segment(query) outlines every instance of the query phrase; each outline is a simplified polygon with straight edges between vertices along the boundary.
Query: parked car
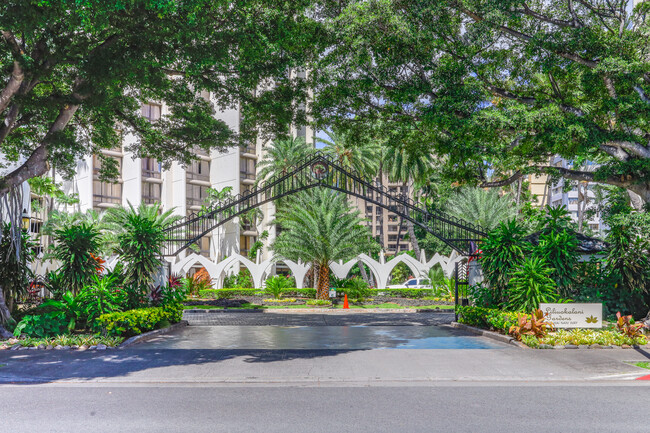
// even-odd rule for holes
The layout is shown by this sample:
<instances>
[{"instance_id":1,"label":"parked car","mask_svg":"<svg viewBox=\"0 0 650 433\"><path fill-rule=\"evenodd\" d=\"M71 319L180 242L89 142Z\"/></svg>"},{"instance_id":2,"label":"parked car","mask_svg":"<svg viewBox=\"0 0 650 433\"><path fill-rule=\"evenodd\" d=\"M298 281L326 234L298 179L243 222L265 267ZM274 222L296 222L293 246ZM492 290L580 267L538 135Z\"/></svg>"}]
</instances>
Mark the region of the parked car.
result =
<instances>
[{"instance_id":1,"label":"parked car","mask_svg":"<svg viewBox=\"0 0 650 433\"><path fill-rule=\"evenodd\" d=\"M426 278L412 278L401 284L391 285L387 286L388 289L404 289L408 288L415 289L431 289L432 287L430 279Z\"/></svg>"}]
</instances>

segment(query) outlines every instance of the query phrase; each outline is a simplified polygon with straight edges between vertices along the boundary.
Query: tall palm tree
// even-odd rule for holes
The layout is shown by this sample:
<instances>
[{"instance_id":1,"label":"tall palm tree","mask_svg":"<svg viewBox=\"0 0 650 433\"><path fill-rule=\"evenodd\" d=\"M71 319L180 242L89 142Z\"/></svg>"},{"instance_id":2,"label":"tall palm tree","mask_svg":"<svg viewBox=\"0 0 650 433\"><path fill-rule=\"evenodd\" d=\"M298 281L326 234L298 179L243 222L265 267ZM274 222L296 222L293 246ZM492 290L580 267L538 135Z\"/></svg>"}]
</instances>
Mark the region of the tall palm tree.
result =
<instances>
[{"instance_id":1,"label":"tall palm tree","mask_svg":"<svg viewBox=\"0 0 650 433\"><path fill-rule=\"evenodd\" d=\"M257 183L261 182L275 175L281 176L291 172L292 169L307 156L314 152L314 148L308 145L302 137L293 138L278 139L265 147L265 155L257 164Z\"/></svg>"},{"instance_id":2,"label":"tall palm tree","mask_svg":"<svg viewBox=\"0 0 650 433\"><path fill-rule=\"evenodd\" d=\"M497 190L472 187L468 187L462 189L450 198L446 211L449 214L481 226L487 231L495 229L499 224L515 217L517 213L517 208L511 194L507 194L500 196Z\"/></svg>"},{"instance_id":3,"label":"tall palm tree","mask_svg":"<svg viewBox=\"0 0 650 433\"><path fill-rule=\"evenodd\" d=\"M348 134L333 129L328 135L330 139L317 138L317 141L326 145L324 152L334 158L340 166L349 171L355 171L363 177L371 179L376 176L379 168L380 158L380 146L378 142L370 141L355 143Z\"/></svg>"},{"instance_id":4,"label":"tall palm tree","mask_svg":"<svg viewBox=\"0 0 650 433\"><path fill-rule=\"evenodd\" d=\"M406 187L413 190L416 183L425 180L432 169L433 161L433 156L428 150L420 148L412 148L405 146L396 146L392 145L386 147L382 160L384 169L389 180L393 182L400 182ZM415 229L412 221L406 220L407 230L416 258L420 259L420 250L418 241L415 235Z\"/></svg>"},{"instance_id":5,"label":"tall palm tree","mask_svg":"<svg viewBox=\"0 0 650 433\"><path fill-rule=\"evenodd\" d=\"M284 229L270 247L277 256L292 260L314 263L318 269L318 279L317 294L319 299L327 299L329 287L329 266L333 261L348 260L369 249L373 241L368 228L363 225L358 211L352 210L345 196L330 190L321 188L301 192L289 198L284 208L279 211L277 218Z\"/></svg>"}]
</instances>

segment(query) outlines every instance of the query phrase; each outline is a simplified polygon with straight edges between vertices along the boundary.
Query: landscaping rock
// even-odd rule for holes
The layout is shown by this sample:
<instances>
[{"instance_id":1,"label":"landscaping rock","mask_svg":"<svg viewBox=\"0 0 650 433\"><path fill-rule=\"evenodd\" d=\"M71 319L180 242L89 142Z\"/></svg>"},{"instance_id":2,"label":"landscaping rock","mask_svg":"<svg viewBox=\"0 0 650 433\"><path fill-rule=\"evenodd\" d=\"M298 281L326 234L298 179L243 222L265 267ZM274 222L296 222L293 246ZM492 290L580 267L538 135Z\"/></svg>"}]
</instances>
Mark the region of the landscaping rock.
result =
<instances>
[{"instance_id":1,"label":"landscaping rock","mask_svg":"<svg viewBox=\"0 0 650 433\"><path fill-rule=\"evenodd\" d=\"M19 350L21 346L19 345L16 345L12 346L10 350Z\"/></svg>"},{"instance_id":2,"label":"landscaping rock","mask_svg":"<svg viewBox=\"0 0 650 433\"><path fill-rule=\"evenodd\" d=\"M19 346L19 349L17 350L28 350L31 348L24 346Z\"/></svg>"},{"instance_id":3,"label":"landscaping rock","mask_svg":"<svg viewBox=\"0 0 650 433\"><path fill-rule=\"evenodd\" d=\"M86 351L88 348L88 346L84 345L82 345L78 347L78 350L81 351Z\"/></svg>"},{"instance_id":4,"label":"landscaping rock","mask_svg":"<svg viewBox=\"0 0 650 433\"><path fill-rule=\"evenodd\" d=\"M96 348L98 350L106 350L107 348L107 346L103 344L98 344Z\"/></svg>"},{"instance_id":5,"label":"landscaping rock","mask_svg":"<svg viewBox=\"0 0 650 433\"><path fill-rule=\"evenodd\" d=\"M603 349L613 349L613 346L609 345L607 346L602 346Z\"/></svg>"},{"instance_id":6,"label":"landscaping rock","mask_svg":"<svg viewBox=\"0 0 650 433\"><path fill-rule=\"evenodd\" d=\"M541 344L537 347L540 349L553 349L554 346L547 344Z\"/></svg>"},{"instance_id":7,"label":"landscaping rock","mask_svg":"<svg viewBox=\"0 0 650 433\"><path fill-rule=\"evenodd\" d=\"M578 347L579 346L570 344L568 345L564 345L565 349L578 349Z\"/></svg>"},{"instance_id":8,"label":"landscaping rock","mask_svg":"<svg viewBox=\"0 0 650 433\"><path fill-rule=\"evenodd\" d=\"M590 347L587 345L579 345L578 348L581 349L587 349Z\"/></svg>"},{"instance_id":9,"label":"landscaping rock","mask_svg":"<svg viewBox=\"0 0 650 433\"><path fill-rule=\"evenodd\" d=\"M51 345L48 345L44 348L47 350L51 350L55 348Z\"/></svg>"},{"instance_id":10,"label":"landscaping rock","mask_svg":"<svg viewBox=\"0 0 650 433\"><path fill-rule=\"evenodd\" d=\"M31 350L38 350L38 347L36 346L29 346L28 349Z\"/></svg>"},{"instance_id":11,"label":"landscaping rock","mask_svg":"<svg viewBox=\"0 0 650 433\"><path fill-rule=\"evenodd\" d=\"M0 350L5 350L9 349L9 346L4 344L2 345L0 345Z\"/></svg>"},{"instance_id":12,"label":"landscaping rock","mask_svg":"<svg viewBox=\"0 0 650 433\"><path fill-rule=\"evenodd\" d=\"M78 349L80 347L77 345L72 345L70 348L74 350Z\"/></svg>"},{"instance_id":13,"label":"landscaping rock","mask_svg":"<svg viewBox=\"0 0 650 433\"><path fill-rule=\"evenodd\" d=\"M59 345L56 345L54 348L54 350L63 350L63 346Z\"/></svg>"},{"instance_id":14,"label":"landscaping rock","mask_svg":"<svg viewBox=\"0 0 650 433\"><path fill-rule=\"evenodd\" d=\"M66 345L61 348L64 350L69 350L70 348L70 346L68 345Z\"/></svg>"},{"instance_id":15,"label":"landscaping rock","mask_svg":"<svg viewBox=\"0 0 650 433\"><path fill-rule=\"evenodd\" d=\"M98 347L95 345L91 345L89 348L89 350L94 350Z\"/></svg>"},{"instance_id":16,"label":"landscaping rock","mask_svg":"<svg viewBox=\"0 0 650 433\"><path fill-rule=\"evenodd\" d=\"M557 350L563 350L565 349L564 345L555 345L551 347L554 349Z\"/></svg>"},{"instance_id":17,"label":"landscaping rock","mask_svg":"<svg viewBox=\"0 0 650 433\"><path fill-rule=\"evenodd\" d=\"M601 345L597 344L593 344L588 347L591 349L602 349L603 347Z\"/></svg>"},{"instance_id":18,"label":"landscaping rock","mask_svg":"<svg viewBox=\"0 0 650 433\"><path fill-rule=\"evenodd\" d=\"M37 347L37 349L41 350L45 350L46 349L46 345L44 344L39 344Z\"/></svg>"},{"instance_id":19,"label":"landscaping rock","mask_svg":"<svg viewBox=\"0 0 650 433\"><path fill-rule=\"evenodd\" d=\"M18 343L19 340L16 338L11 338L6 342L10 345L12 345Z\"/></svg>"},{"instance_id":20,"label":"landscaping rock","mask_svg":"<svg viewBox=\"0 0 650 433\"><path fill-rule=\"evenodd\" d=\"M631 349L631 346L626 344L624 344L620 346L622 347L620 348L625 349Z\"/></svg>"}]
</instances>

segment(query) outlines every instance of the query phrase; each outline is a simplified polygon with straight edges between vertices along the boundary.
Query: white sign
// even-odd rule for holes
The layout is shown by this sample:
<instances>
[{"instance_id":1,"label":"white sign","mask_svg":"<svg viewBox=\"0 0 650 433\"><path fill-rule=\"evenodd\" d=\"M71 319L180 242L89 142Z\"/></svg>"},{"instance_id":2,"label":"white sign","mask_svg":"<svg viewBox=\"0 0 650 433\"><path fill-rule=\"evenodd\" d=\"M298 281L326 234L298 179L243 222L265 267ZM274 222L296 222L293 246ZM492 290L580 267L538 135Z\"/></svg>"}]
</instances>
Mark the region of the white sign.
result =
<instances>
[{"instance_id":1,"label":"white sign","mask_svg":"<svg viewBox=\"0 0 650 433\"><path fill-rule=\"evenodd\" d=\"M554 324L555 328L602 328L602 303L541 303L540 307L546 319Z\"/></svg>"},{"instance_id":2,"label":"white sign","mask_svg":"<svg viewBox=\"0 0 650 433\"><path fill-rule=\"evenodd\" d=\"M336 296L336 289L330 289L329 292L329 297L331 298L335 298Z\"/></svg>"}]
</instances>

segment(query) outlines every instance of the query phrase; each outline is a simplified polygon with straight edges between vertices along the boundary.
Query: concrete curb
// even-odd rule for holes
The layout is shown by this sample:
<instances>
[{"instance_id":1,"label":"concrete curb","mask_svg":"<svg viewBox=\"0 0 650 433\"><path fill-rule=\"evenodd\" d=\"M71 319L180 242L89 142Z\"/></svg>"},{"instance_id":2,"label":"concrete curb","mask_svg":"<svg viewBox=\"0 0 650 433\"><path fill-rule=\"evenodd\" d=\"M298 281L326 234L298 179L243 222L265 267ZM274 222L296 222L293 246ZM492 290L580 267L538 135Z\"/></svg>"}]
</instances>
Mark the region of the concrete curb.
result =
<instances>
[{"instance_id":1,"label":"concrete curb","mask_svg":"<svg viewBox=\"0 0 650 433\"><path fill-rule=\"evenodd\" d=\"M159 335L168 333L175 330L183 327L188 326L189 323L185 320L181 320L180 322L171 325L165 328L158 329L134 336L129 338L120 344L117 348L122 349L148 340L154 337Z\"/></svg>"},{"instance_id":2,"label":"concrete curb","mask_svg":"<svg viewBox=\"0 0 650 433\"><path fill-rule=\"evenodd\" d=\"M470 326L456 322L452 322L450 325L454 328L462 330L469 332L488 338L508 344L516 346L520 348L529 348L529 347L513 338L509 336L495 332L482 329Z\"/></svg>"},{"instance_id":3,"label":"concrete curb","mask_svg":"<svg viewBox=\"0 0 650 433\"><path fill-rule=\"evenodd\" d=\"M453 309L419 309L415 308L411 309L382 309L384 308L370 309L353 308L346 310L342 309L320 308L297 308L293 309L205 309L185 309L183 313L192 314L217 313L255 313L278 314L301 314L305 313L310 314L343 314L384 313L406 313L411 314L422 313L427 314L434 313L453 313Z\"/></svg>"}]
</instances>

